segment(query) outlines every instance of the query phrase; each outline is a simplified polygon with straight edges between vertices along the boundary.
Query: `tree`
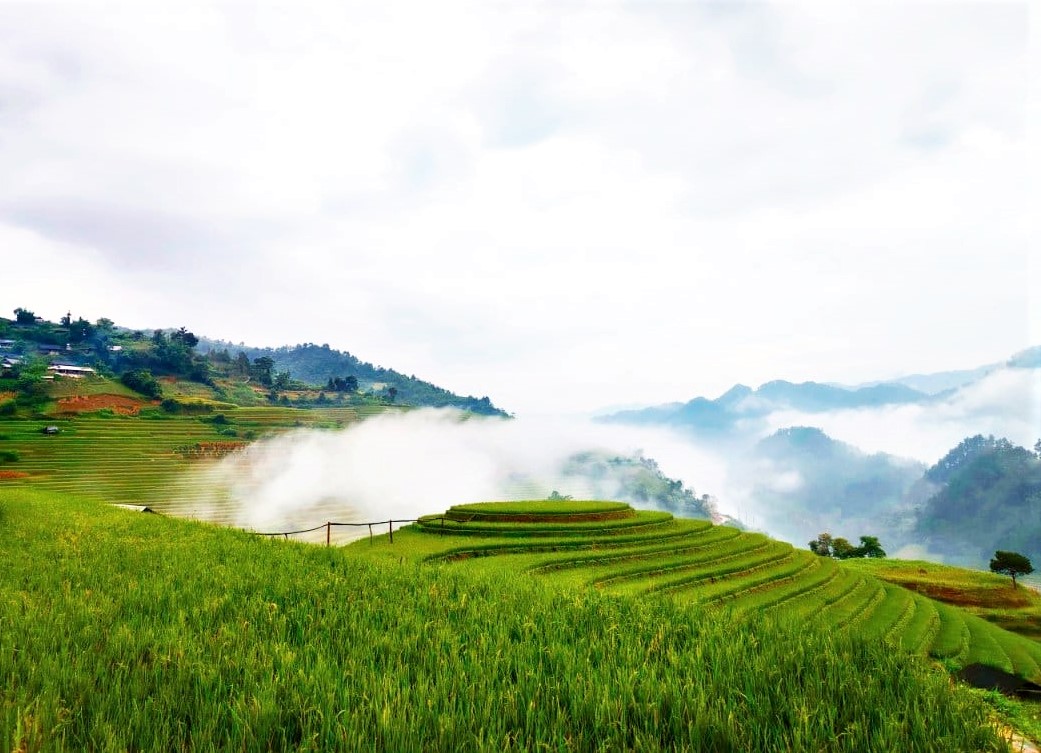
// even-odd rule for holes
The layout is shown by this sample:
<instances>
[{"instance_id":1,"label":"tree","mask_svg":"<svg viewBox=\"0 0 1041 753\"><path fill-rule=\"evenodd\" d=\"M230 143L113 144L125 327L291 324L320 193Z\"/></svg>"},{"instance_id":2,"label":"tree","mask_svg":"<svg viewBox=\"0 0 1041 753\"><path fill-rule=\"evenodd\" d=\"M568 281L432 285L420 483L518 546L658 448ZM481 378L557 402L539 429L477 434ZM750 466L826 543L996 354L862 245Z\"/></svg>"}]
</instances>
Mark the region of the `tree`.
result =
<instances>
[{"instance_id":1,"label":"tree","mask_svg":"<svg viewBox=\"0 0 1041 753\"><path fill-rule=\"evenodd\" d=\"M995 573L1008 575L1011 576L1014 589L1016 586L1016 579L1017 575L1024 575L1032 573L1034 569L1028 557L1018 553L999 550L995 552L995 556L990 562L990 570Z\"/></svg>"},{"instance_id":2,"label":"tree","mask_svg":"<svg viewBox=\"0 0 1041 753\"><path fill-rule=\"evenodd\" d=\"M275 389L280 391L289 390L291 383L291 375L289 371L280 371L275 376L273 384Z\"/></svg>"},{"instance_id":3,"label":"tree","mask_svg":"<svg viewBox=\"0 0 1041 753\"><path fill-rule=\"evenodd\" d=\"M871 536L860 536L861 547L857 547L860 557L879 558L885 558L886 554L881 546L877 537Z\"/></svg>"},{"instance_id":4,"label":"tree","mask_svg":"<svg viewBox=\"0 0 1041 753\"><path fill-rule=\"evenodd\" d=\"M248 377L251 371L249 358L245 352L239 351L235 357L234 366L235 372L244 377Z\"/></svg>"},{"instance_id":5,"label":"tree","mask_svg":"<svg viewBox=\"0 0 1041 753\"><path fill-rule=\"evenodd\" d=\"M20 307L13 310L16 317L16 323L21 324L34 324L37 316L31 311Z\"/></svg>"},{"instance_id":6,"label":"tree","mask_svg":"<svg viewBox=\"0 0 1041 753\"><path fill-rule=\"evenodd\" d=\"M95 327L81 317L68 325L69 329L69 342L74 343L82 342L91 338L95 332Z\"/></svg>"},{"instance_id":7,"label":"tree","mask_svg":"<svg viewBox=\"0 0 1041 753\"><path fill-rule=\"evenodd\" d=\"M255 379L261 384L269 387L272 385L273 377L274 361L269 357L263 356L253 360L250 370L250 376Z\"/></svg>"},{"instance_id":8,"label":"tree","mask_svg":"<svg viewBox=\"0 0 1041 753\"><path fill-rule=\"evenodd\" d=\"M47 392L46 388L47 384L43 378L47 373L47 363L44 359L36 357L28 357L12 371L16 380L15 385L16 391L20 393L19 401L25 405L33 406L37 405L45 400Z\"/></svg>"},{"instance_id":9,"label":"tree","mask_svg":"<svg viewBox=\"0 0 1041 753\"><path fill-rule=\"evenodd\" d=\"M811 551L823 557L832 557L832 537L829 533L825 532L820 534L816 540L809 542L809 547Z\"/></svg>"},{"instance_id":10,"label":"tree","mask_svg":"<svg viewBox=\"0 0 1041 753\"><path fill-rule=\"evenodd\" d=\"M128 371L121 376L121 382L126 386L133 390L152 398L157 399L162 397L162 389L160 384L154 377L151 372L145 369Z\"/></svg>"},{"instance_id":11,"label":"tree","mask_svg":"<svg viewBox=\"0 0 1041 753\"><path fill-rule=\"evenodd\" d=\"M184 327L182 326L171 335L171 339L180 343L189 350L194 348L198 343L198 337Z\"/></svg>"},{"instance_id":12,"label":"tree","mask_svg":"<svg viewBox=\"0 0 1041 753\"><path fill-rule=\"evenodd\" d=\"M846 559L867 557L878 558L884 558L886 554L876 536L860 536L860 546L855 547L847 539L840 537L832 537L831 533L826 532L819 535L816 540L809 542L809 549L820 556Z\"/></svg>"},{"instance_id":13,"label":"tree","mask_svg":"<svg viewBox=\"0 0 1041 753\"><path fill-rule=\"evenodd\" d=\"M834 539L832 543L832 553L835 558L840 559L847 559L859 557L861 556L857 548L852 545L847 539L840 537Z\"/></svg>"}]
</instances>

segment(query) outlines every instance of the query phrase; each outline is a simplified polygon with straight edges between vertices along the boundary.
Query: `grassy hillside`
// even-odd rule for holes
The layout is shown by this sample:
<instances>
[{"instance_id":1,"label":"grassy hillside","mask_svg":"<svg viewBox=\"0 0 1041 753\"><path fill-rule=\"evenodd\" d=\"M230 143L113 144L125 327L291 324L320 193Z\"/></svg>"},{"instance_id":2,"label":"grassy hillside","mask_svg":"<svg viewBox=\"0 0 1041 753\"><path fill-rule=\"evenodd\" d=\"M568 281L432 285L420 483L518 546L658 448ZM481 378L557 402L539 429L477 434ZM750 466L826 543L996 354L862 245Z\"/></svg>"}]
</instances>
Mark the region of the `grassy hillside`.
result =
<instances>
[{"instance_id":1,"label":"grassy hillside","mask_svg":"<svg viewBox=\"0 0 1041 753\"><path fill-rule=\"evenodd\" d=\"M951 685L925 656L941 657L951 668L977 659L1037 678L1040 646L964 612L757 534L612 503L570 501L461 505L385 537L333 550L265 540L237 531L113 509L99 502L138 502L182 515L191 513L190 471L258 436L303 425L334 427L360 418L352 409L233 408L199 415L164 413L145 401L137 417L101 409L45 420L0 420L0 449L17 457L0 465L0 540L11 555L0 559L0 750L121 750L218 749L379 750L596 749L1001 750L976 697ZM61 430L53 437L39 431L50 424Z\"/></svg>"},{"instance_id":2,"label":"grassy hillside","mask_svg":"<svg viewBox=\"0 0 1041 753\"><path fill-rule=\"evenodd\" d=\"M932 551L943 553L960 562L983 567L996 550L1021 552L1037 562L1041 559L1041 439L1034 451L1014 445L1006 439L978 435L964 440L927 472L926 478L940 488L919 511L915 533Z\"/></svg>"},{"instance_id":3,"label":"grassy hillside","mask_svg":"<svg viewBox=\"0 0 1041 753\"><path fill-rule=\"evenodd\" d=\"M184 327L175 330L131 331L103 318L93 324L81 317L73 321L71 313L55 324L34 316L33 312L17 308L18 321L0 318L0 393L13 393L0 399L0 404L14 398L21 413L32 412L47 400L41 379L49 365L58 363L94 369L100 376L131 380L126 385L154 399L188 394L243 405L291 404L297 407L324 407L331 403L361 406L388 404L457 408L477 414L507 416L486 397L462 396L423 380L364 362L349 353L311 344L263 349L202 340Z\"/></svg>"},{"instance_id":4,"label":"grassy hillside","mask_svg":"<svg viewBox=\"0 0 1041 753\"><path fill-rule=\"evenodd\" d=\"M698 520L676 519L667 513L617 509L615 503L535 502L526 505L460 506L427 518L395 535L400 548L394 551L415 561L446 562L460 568L482 573L507 571L531 575L563 586L591 588L609 594L654 598L721 608L735 616L770 613L844 629L869 639L881 639L906 651L941 659L953 668L981 661L1033 680L1041 680L1041 644L999 628L975 615L935 601L923 595L876 578L866 572L771 539Z\"/></svg>"},{"instance_id":5,"label":"grassy hillside","mask_svg":"<svg viewBox=\"0 0 1041 753\"><path fill-rule=\"evenodd\" d=\"M900 585L936 600L957 606L1011 631L1041 641L1041 593L1021 581L1018 587L1014 587L1009 577L986 572L919 561L891 560L850 560L848 566Z\"/></svg>"},{"instance_id":6,"label":"grassy hillside","mask_svg":"<svg viewBox=\"0 0 1041 753\"><path fill-rule=\"evenodd\" d=\"M204 495L209 500L211 490L198 486L191 472L266 434L302 427L336 428L389 408L384 407L301 409L277 407L255 408L228 406L217 412L172 415L144 402L138 415L122 415L104 407L90 412L56 412L57 416L32 420L0 420L0 458L6 450L18 459L0 463L0 493L15 485L85 496L98 501L143 504L171 514L192 515L194 501ZM58 435L43 434L44 427L57 427Z\"/></svg>"},{"instance_id":7,"label":"grassy hillside","mask_svg":"<svg viewBox=\"0 0 1041 753\"><path fill-rule=\"evenodd\" d=\"M979 700L921 662L816 620L792 623L776 612L727 617L678 600L616 598L597 589L560 587L543 578L516 578L511 567L464 568L447 562L408 562L406 538L330 549L260 539L238 531L112 509L74 496L21 488L0 495L0 538L10 555L0 558L0 746L15 750L618 750L1004 750ZM411 541L475 542L484 536L439 537L411 530ZM559 541L552 535L522 541Z\"/></svg>"}]
</instances>

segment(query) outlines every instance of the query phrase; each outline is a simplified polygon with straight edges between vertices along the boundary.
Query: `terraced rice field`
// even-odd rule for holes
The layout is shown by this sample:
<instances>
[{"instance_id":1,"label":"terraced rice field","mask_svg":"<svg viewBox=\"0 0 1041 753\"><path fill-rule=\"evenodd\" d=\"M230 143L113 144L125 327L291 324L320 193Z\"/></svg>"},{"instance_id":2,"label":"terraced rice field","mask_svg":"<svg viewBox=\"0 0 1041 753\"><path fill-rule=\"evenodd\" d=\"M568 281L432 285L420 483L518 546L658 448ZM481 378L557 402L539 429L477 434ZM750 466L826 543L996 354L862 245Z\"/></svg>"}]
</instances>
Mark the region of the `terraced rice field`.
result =
<instances>
[{"instance_id":1,"label":"terraced rice field","mask_svg":"<svg viewBox=\"0 0 1041 753\"><path fill-rule=\"evenodd\" d=\"M755 533L744 533L704 521L676 519L666 513L639 511L613 503L583 502L537 502L457 506L440 515L427 516L400 533L408 550L426 559L480 569L505 566L565 585L591 587L610 593L699 602L742 613L765 609L800 620L822 621L900 646L911 653L927 654L956 667L978 662L995 666L1033 680L1041 680L1041 644L1004 630L976 616L839 563Z\"/></svg>"},{"instance_id":2,"label":"terraced rice field","mask_svg":"<svg viewBox=\"0 0 1041 753\"><path fill-rule=\"evenodd\" d=\"M214 416L181 416L156 413L150 416L66 416L43 420L0 420L0 450L14 450L19 456L17 462L5 463L1 469L16 477L0 479L2 485L27 485L47 490L77 495L103 502L146 505L163 512L192 517L195 504L202 499L212 508L214 490L200 484L198 471L211 465L227 452L264 436L301 427L339 428L381 409L365 411L344 407L308 410L276 407L238 408L222 412L228 423L216 425L208 420ZM42 430L50 425L60 429L57 435L45 435Z\"/></svg>"}]
</instances>

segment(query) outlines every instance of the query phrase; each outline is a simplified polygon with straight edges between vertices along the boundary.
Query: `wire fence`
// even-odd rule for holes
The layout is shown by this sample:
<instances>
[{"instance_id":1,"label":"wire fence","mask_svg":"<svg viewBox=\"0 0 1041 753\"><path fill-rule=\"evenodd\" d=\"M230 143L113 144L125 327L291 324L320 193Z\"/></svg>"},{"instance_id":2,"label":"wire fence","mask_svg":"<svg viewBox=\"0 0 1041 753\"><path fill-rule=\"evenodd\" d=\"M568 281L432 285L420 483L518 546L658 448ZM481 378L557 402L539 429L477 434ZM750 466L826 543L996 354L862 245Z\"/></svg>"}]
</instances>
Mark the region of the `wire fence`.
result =
<instances>
[{"instance_id":1,"label":"wire fence","mask_svg":"<svg viewBox=\"0 0 1041 753\"><path fill-rule=\"evenodd\" d=\"M252 532L258 536L272 537L281 536L288 541L288 536L316 532L324 529L326 533L326 546L331 546L331 535L333 527L368 527L371 542L374 536L373 527L386 525L388 529L389 541L393 544L393 527L395 523L399 524L414 523L419 519L392 519L382 521L345 523L341 522L329 522L310 528L290 531L270 532Z\"/></svg>"}]
</instances>

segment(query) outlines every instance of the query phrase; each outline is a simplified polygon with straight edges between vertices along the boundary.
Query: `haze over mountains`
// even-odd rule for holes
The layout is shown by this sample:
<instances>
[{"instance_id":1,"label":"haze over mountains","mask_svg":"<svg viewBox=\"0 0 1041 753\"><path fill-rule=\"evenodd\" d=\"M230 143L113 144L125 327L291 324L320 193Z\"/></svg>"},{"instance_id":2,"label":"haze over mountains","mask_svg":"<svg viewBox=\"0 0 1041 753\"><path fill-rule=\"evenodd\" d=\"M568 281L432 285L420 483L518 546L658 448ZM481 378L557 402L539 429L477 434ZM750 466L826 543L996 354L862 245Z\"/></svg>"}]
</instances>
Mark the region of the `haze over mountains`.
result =
<instances>
[{"instance_id":1,"label":"haze over mountains","mask_svg":"<svg viewBox=\"0 0 1041 753\"><path fill-rule=\"evenodd\" d=\"M1041 497L1036 494L1037 458L1028 450L1041 435L1041 347L1033 347L997 364L855 386L771 381L755 389L739 384L715 399L698 397L686 402L613 413L596 419L604 425L667 429L712 459L710 491L719 498L720 509L799 546L824 530L855 540L858 535L880 535L891 552L901 549L907 554L984 566L987 550L1002 544L1019 546L1041 530ZM955 483L939 483L925 472L964 439L991 436L989 450L1004 460L982 459Z\"/></svg>"},{"instance_id":2,"label":"haze over mountains","mask_svg":"<svg viewBox=\"0 0 1041 753\"><path fill-rule=\"evenodd\" d=\"M685 403L672 403L634 410L619 411L600 417L600 421L641 425L662 425L682 428L696 434L711 436L745 431L755 425L755 419L780 411L794 411L813 414L833 411L880 408L890 406L938 404L951 398L958 390L978 383L988 376L1006 369L1031 369L1041 367L1041 345L1016 354L1002 364L993 364L977 368L924 375L915 375L856 386L833 385L814 382L794 383L782 380L768 382L754 389L739 383L716 399L696 397Z\"/></svg>"}]
</instances>

